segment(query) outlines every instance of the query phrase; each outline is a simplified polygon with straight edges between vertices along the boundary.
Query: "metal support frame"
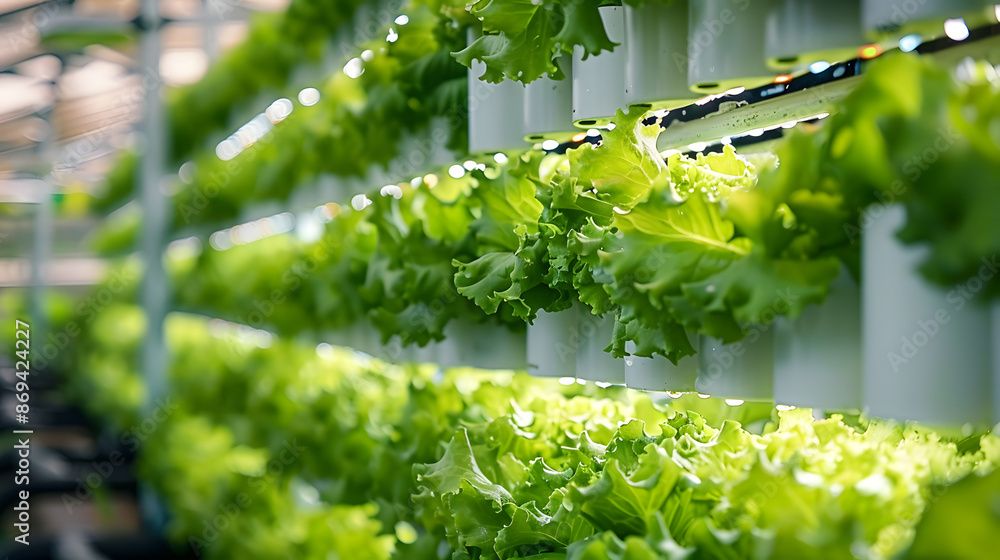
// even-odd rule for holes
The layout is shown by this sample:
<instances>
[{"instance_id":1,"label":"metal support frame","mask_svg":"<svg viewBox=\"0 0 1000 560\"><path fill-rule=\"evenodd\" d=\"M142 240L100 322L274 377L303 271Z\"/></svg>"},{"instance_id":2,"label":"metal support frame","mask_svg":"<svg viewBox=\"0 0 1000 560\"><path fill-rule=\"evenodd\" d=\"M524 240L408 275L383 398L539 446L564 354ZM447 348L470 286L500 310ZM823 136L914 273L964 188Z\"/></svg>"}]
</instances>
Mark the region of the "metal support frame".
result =
<instances>
[{"instance_id":1,"label":"metal support frame","mask_svg":"<svg viewBox=\"0 0 1000 560\"><path fill-rule=\"evenodd\" d=\"M140 251L144 266L144 271L140 300L147 316L147 333L142 355L142 363L148 391L146 407L151 408L155 399L166 393L164 332L163 323L168 307L168 284L162 258L167 221L167 201L161 187L165 166L166 134L165 109L162 97L162 82L159 76L160 44L160 16L158 10L159 0L143 0L141 17L144 24L140 48L140 61L150 79L144 83L146 101L144 117L141 126L144 144L137 187L143 211L143 224L140 245Z\"/></svg>"},{"instance_id":2,"label":"metal support frame","mask_svg":"<svg viewBox=\"0 0 1000 560\"><path fill-rule=\"evenodd\" d=\"M37 201L35 208L31 262L30 267L30 314L32 318L32 329L36 340L44 340L47 332L47 315L45 311L45 301L48 283L46 265L50 261L52 250L53 212L52 203L52 187L46 180L40 180L36 182L37 196Z\"/></svg>"},{"instance_id":3,"label":"metal support frame","mask_svg":"<svg viewBox=\"0 0 1000 560\"><path fill-rule=\"evenodd\" d=\"M163 253L169 205L162 189L168 140L159 64L161 55L161 32L162 18L159 12L159 0L142 0L141 20L140 63L149 79L144 81L145 95L145 113L140 127L144 142L136 190L139 194L143 213L140 249L144 272L140 292L140 302L145 311L147 323L140 363L147 389L144 412L150 414L167 392L167 352L165 340L164 323L168 308L169 286L163 262ZM146 487L141 487L139 498L145 522L153 528L161 528L165 522L164 507L156 495Z\"/></svg>"}]
</instances>

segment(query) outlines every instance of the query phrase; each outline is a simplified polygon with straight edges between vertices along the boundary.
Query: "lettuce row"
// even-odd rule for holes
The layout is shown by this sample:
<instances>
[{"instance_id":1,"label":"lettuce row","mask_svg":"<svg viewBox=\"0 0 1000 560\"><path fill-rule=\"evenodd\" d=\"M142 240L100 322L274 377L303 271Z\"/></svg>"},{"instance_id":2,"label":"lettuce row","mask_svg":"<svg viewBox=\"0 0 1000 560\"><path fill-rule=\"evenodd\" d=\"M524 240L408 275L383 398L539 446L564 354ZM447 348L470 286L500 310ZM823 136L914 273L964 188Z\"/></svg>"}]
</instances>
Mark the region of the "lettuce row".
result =
<instances>
[{"instance_id":1,"label":"lettuce row","mask_svg":"<svg viewBox=\"0 0 1000 560\"><path fill-rule=\"evenodd\" d=\"M753 190L757 167L731 151L691 159L676 154L664 162L652 148L657 127L643 127L636 116L622 114L599 148L585 145L562 156L531 151L511 157L508 163L475 170L456 180L444 175L434 186L399 184L396 191L370 196L371 205L359 211L341 210L317 242L305 243L284 235L221 251L211 247L171 257L176 306L288 335L309 333L322 340L324 333L367 321L381 330L384 342L397 334L404 345L443 340L445 326L456 318L476 322L499 320L515 328L533 320L538 310L559 311L580 300L598 314L613 314L617 323L614 339L604 342L619 357L627 341L634 341L637 355L660 353L674 360L695 352L689 334L702 333L732 341L742 338L745 326L772 321L776 311L793 316L824 297L827 284L840 272L837 258L814 251L788 258L736 230L723 204Z\"/></svg>"},{"instance_id":2,"label":"lettuce row","mask_svg":"<svg viewBox=\"0 0 1000 560\"><path fill-rule=\"evenodd\" d=\"M934 486L950 484L974 471L984 474L995 468L985 452L976 456L955 454L954 447L933 435L873 422L865 431L846 426L838 416L814 422L808 409L778 413L779 420L757 435L747 432L737 422L725 421L716 429L695 412L669 414L656 427L639 420L623 421L610 437L595 433L563 434L548 448L529 443L531 453L517 455L526 443L546 439L523 422L514 429L489 427L484 431L459 428L438 462L414 467L419 492L414 498L418 516L427 526L442 525L457 558L509 559L548 554L545 558L586 559L705 558L891 558L908 549L922 512L935 497ZM996 446L992 438L984 446Z\"/></svg>"},{"instance_id":3,"label":"lettuce row","mask_svg":"<svg viewBox=\"0 0 1000 560\"><path fill-rule=\"evenodd\" d=\"M260 558L291 554L303 558L327 558L331 552L375 559L506 559L841 558L940 557L940 552L980 551L1000 534L986 508L997 491L995 467L1000 464L1000 441L992 433L956 444L926 430L878 421L814 420L809 409L775 412L767 405L726 406L721 400L687 396L657 405L644 394L619 388L602 389L502 373L391 365L337 347L318 351L314 346L274 337L262 340L239 327L196 316L173 314L167 320L167 339L171 352L169 413L141 446L141 476L163 495L173 514L169 530L178 545L215 558ZM120 430L135 425L141 413L137 403L117 414L91 409ZM79 353L119 354L128 349L112 336L74 348ZM968 530L956 520L974 520L987 531L970 549L951 544ZM76 383L102 383L103 368L81 370ZM118 305L117 318L140 314L138 308ZM134 357L125 356L130 378L139 380Z\"/></svg>"},{"instance_id":4,"label":"lettuce row","mask_svg":"<svg viewBox=\"0 0 1000 560\"><path fill-rule=\"evenodd\" d=\"M604 342L617 357L623 355L626 340L636 343L636 355L662 354L673 360L695 353L690 334L705 334L729 341L740 340L746 327L772 321L777 313L795 316L808 304L821 301L831 280L839 273L838 257L825 248L797 242L793 253L750 231L738 228L729 211L767 185L757 185L759 167L774 166L766 159L753 163L732 151L689 158L678 154L664 160L654 149L659 126L642 126L639 114L620 114L598 148L588 143L561 155L531 151L511 155L506 164L485 164L457 179L443 174L432 183L403 183L369 196L370 205L359 211L341 209L318 241L306 244L284 235L221 251L207 246L199 254L175 255L173 284L177 306L288 335L321 334L367 321L381 330L384 342L396 334L404 345L443 340L445 326L455 318L477 322L498 320L515 328L533 320L539 310L560 311L580 300L598 314L615 315L615 337ZM779 241L815 235L805 214ZM829 228L833 221L814 226Z\"/></svg>"},{"instance_id":5,"label":"lettuce row","mask_svg":"<svg viewBox=\"0 0 1000 560\"><path fill-rule=\"evenodd\" d=\"M1000 237L981 217L971 195L993 175L974 174L958 188L947 182L925 183L938 167L931 164L914 186L893 178L918 150L902 139L921 136L912 130L891 144L877 128L883 121L855 107L861 98L883 99L868 89L887 88L886 80L902 72L917 80L922 99L944 100L946 109L967 95L987 107L984 93L997 84L958 85L927 61L897 56L873 66L844 110L816 127L804 125L779 144L774 157L736 155L732 149L691 158L676 153L665 160L654 149L658 127L641 125L640 115L620 113L599 145L584 144L561 155L530 150L512 155L504 165L488 163L457 179L442 173L424 182L403 183L370 195L371 206L359 211L341 210L320 241L268 240L219 252L206 248L189 271L191 286L178 277L178 304L210 309L242 323L255 305L280 308L257 324L289 335L369 321L381 330L384 341L397 334L405 345L443 339L444 327L453 319L497 320L517 329L540 310L559 311L580 300L598 314L614 314L616 327L607 349L620 357L630 340L641 357L659 353L673 360L694 353L693 333L736 342L750 326L770 323L778 315L796 316L807 305L819 303L844 265L857 274L859 228L853 226L902 184L897 200L907 205L911 222L903 232L909 241L930 242L932 250L924 273L938 281L958 281L958 270L977 272ZM911 100L897 103L890 99L885 103L912 109L895 121L921 126L925 112L953 118L957 110L931 112ZM939 156L972 162L964 139ZM948 208L968 214L979 235L952 223ZM947 191L963 206L927 201ZM284 254L273 259L254 255L282 245ZM983 123L976 121L963 134L983 134ZM961 237L970 240L960 252L948 248ZM286 304L270 306L276 289ZM977 158L976 170L994 160ZM995 282L986 284L987 294L995 292ZM969 108L968 115L991 114Z\"/></svg>"}]
</instances>

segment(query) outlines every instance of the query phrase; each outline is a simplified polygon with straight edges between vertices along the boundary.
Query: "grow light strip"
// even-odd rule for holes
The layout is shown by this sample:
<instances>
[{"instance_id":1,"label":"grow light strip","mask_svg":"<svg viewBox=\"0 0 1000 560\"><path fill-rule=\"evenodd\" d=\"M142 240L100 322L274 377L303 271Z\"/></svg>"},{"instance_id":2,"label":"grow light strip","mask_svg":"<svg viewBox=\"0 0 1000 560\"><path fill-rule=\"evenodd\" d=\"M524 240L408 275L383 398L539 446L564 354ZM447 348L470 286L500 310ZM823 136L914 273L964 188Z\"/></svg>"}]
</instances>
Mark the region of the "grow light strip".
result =
<instances>
[{"instance_id":1,"label":"grow light strip","mask_svg":"<svg viewBox=\"0 0 1000 560\"><path fill-rule=\"evenodd\" d=\"M663 151L674 149L683 150L693 144L715 145L723 138L735 139L744 136L763 136L757 133L781 128L783 124L814 119L819 115L830 114L837 102L847 96L855 87L859 78L855 75L847 79L841 79L813 88L805 89L712 115L708 117L684 122L678 120L666 127L657 140L657 149ZM792 84L780 84L766 87L786 87Z\"/></svg>"},{"instance_id":2,"label":"grow light strip","mask_svg":"<svg viewBox=\"0 0 1000 560\"><path fill-rule=\"evenodd\" d=\"M683 149L693 144L716 144L721 138L734 137L758 129L766 130L791 121L803 121L809 116L833 111L837 102L854 90L868 60L859 58L832 65L819 72L808 72L783 83L774 83L741 92L727 92L728 95L705 98L687 106L673 109L659 121L665 129L656 142L658 150ZM956 65L965 58L1000 58L1000 24L973 29L961 40L945 37L912 46L911 50L923 55L931 55L945 64Z\"/></svg>"}]
</instances>

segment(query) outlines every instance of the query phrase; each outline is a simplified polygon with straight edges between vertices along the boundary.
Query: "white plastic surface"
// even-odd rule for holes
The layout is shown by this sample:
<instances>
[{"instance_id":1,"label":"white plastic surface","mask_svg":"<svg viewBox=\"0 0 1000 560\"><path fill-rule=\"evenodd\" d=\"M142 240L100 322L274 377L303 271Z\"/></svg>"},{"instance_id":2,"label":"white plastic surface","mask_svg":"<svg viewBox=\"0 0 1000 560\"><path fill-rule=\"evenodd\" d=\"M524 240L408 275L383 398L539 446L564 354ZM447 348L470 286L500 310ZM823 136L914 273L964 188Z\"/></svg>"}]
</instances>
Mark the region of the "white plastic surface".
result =
<instances>
[{"instance_id":1,"label":"white plastic surface","mask_svg":"<svg viewBox=\"0 0 1000 560\"><path fill-rule=\"evenodd\" d=\"M687 104L698 97L688 89L688 64L687 60L688 36L688 3L680 1L668 6L650 4L638 9L625 6L626 63L625 70L625 100L627 104L648 104L651 109L671 108Z\"/></svg>"},{"instance_id":2,"label":"white plastic surface","mask_svg":"<svg viewBox=\"0 0 1000 560\"><path fill-rule=\"evenodd\" d=\"M586 380L617 384L625 384L625 371L624 360L620 358L614 358L611 353L603 351L606 347L610 345L613 339L614 319L612 315L608 314L603 317L592 314L588 306L581 304L577 306L580 347L578 355L576 377Z\"/></svg>"},{"instance_id":3,"label":"white plastic surface","mask_svg":"<svg viewBox=\"0 0 1000 560\"><path fill-rule=\"evenodd\" d=\"M573 125L572 102L572 62L571 57L564 55L556 61L566 77L561 80L555 80L545 76L526 85L525 92L525 102L523 111L525 140L533 143L547 139L566 140L578 131Z\"/></svg>"},{"instance_id":4,"label":"white plastic surface","mask_svg":"<svg viewBox=\"0 0 1000 560\"><path fill-rule=\"evenodd\" d=\"M775 73L766 67L764 53L765 29L769 0L696 0L689 3L688 55L689 59L688 76L690 89L701 94L723 92L736 87L755 87L770 82Z\"/></svg>"},{"instance_id":5,"label":"white plastic surface","mask_svg":"<svg viewBox=\"0 0 1000 560\"><path fill-rule=\"evenodd\" d=\"M527 327L527 370L529 374L541 377L576 377L577 361L577 352L579 348L578 327L578 312L573 308L564 311L553 313L539 311L534 322Z\"/></svg>"},{"instance_id":6,"label":"white plastic surface","mask_svg":"<svg viewBox=\"0 0 1000 560\"><path fill-rule=\"evenodd\" d=\"M492 84L478 79L485 73L485 64L476 59L468 71L469 121L469 152L473 154L490 153L524 147L523 115L524 109L525 88L520 82L505 80L498 84ZM477 38L470 28L467 39L470 44Z\"/></svg>"},{"instance_id":7,"label":"white plastic surface","mask_svg":"<svg viewBox=\"0 0 1000 560\"><path fill-rule=\"evenodd\" d=\"M684 357L676 366L663 356L657 355L651 358L641 357L630 355L634 352L635 346L630 340L626 345L626 351L629 355L625 357L625 372L626 386L633 389L649 391L686 392L695 392L699 360L697 355ZM695 349L699 345L695 341Z\"/></svg>"},{"instance_id":8,"label":"white plastic surface","mask_svg":"<svg viewBox=\"0 0 1000 560\"><path fill-rule=\"evenodd\" d=\"M437 345L436 359L441 367L468 367L505 370L507 369L524 370L527 366L526 352L527 344L525 332L515 333L505 326L493 323L475 323L458 320L453 320L444 328L445 340Z\"/></svg>"},{"instance_id":9,"label":"white plastic surface","mask_svg":"<svg viewBox=\"0 0 1000 560\"><path fill-rule=\"evenodd\" d=\"M906 220L903 207L894 205L884 208L862 235L862 342L864 382L863 389L864 402L871 416L926 422L935 425L959 425L969 422L987 422L992 416L992 393L991 332L989 311L970 289L967 297L955 290L942 289L926 282L916 269L926 249L902 245L894 236Z\"/></svg>"},{"instance_id":10,"label":"white plastic surface","mask_svg":"<svg viewBox=\"0 0 1000 560\"><path fill-rule=\"evenodd\" d=\"M583 52L581 47L577 46L573 55L572 104L572 114L575 125L581 128L589 128L606 124L619 108L625 108L625 57L624 9L619 6L601 6L599 11L609 38L614 42L621 44L611 52L603 51L597 56L589 56L586 60L582 60Z\"/></svg>"},{"instance_id":11,"label":"white plastic surface","mask_svg":"<svg viewBox=\"0 0 1000 560\"><path fill-rule=\"evenodd\" d=\"M698 392L716 397L749 401L769 401L773 399L774 353L774 342L773 327L759 327L749 332L742 341L724 345L720 340L705 336L700 338L699 369L696 385Z\"/></svg>"},{"instance_id":12,"label":"white plastic surface","mask_svg":"<svg viewBox=\"0 0 1000 560\"><path fill-rule=\"evenodd\" d=\"M767 20L765 52L770 67L780 70L802 69L817 61L838 62L857 57L859 48L866 43L860 20L861 0L840 0L833 2L826 0L772 0Z\"/></svg>"},{"instance_id":13,"label":"white plastic surface","mask_svg":"<svg viewBox=\"0 0 1000 560\"><path fill-rule=\"evenodd\" d=\"M415 345L411 345L399 348L401 357L399 361L418 364L429 363L437 363L437 349L440 343L432 341L422 347Z\"/></svg>"},{"instance_id":14,"label":"white plastic surface","mask_svg":"<svg viewBox=\"0 0 1000 560\"><path fill-rule=\"evenodd\" d=\"M333 331L328 338L327 342L333 345L346 347L375 356L382 350L382 345L379 333L375 327L366 322L360 322L350 326L350 327Z\"/></svg>"},{"instance_id":15,"label":"white plastic surface","mask_svg":"<svg viewBox=\"0 0 1000 560\"><path fill-rule=\"evenodd\" d=\"M861 308L859 286L845 269L831 287L831 292L822 305L807 307L801 316L793 320L780 316L775 323L774 401L779 404L835 410L858 409L862 406L861 381Z\"/></svg>"}]
</instances>

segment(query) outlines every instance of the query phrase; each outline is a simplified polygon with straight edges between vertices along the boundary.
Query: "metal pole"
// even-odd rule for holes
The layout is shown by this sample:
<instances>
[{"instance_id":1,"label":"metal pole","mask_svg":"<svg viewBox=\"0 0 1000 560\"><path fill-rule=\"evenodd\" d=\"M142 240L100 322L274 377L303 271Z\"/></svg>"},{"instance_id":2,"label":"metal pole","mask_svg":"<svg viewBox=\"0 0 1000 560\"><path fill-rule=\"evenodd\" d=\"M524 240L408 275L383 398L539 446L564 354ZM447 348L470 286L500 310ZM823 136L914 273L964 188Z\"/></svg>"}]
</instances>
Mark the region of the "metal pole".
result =
<instances>
[{"instance_id":1,"label":"metal pole","mask_svg":"<svg viewBox=\"0 0 1000 560\"><path fill-rule=\"evenodd\" d=\"M49 279L47 271L52 255L54 221L53 214L53 198L54 190L51 176L46 174L34 183L36 198L30 276L31 286L29 314L32 318L32 328L35 340L46 341L49 333L48 315L45 308ZM37 147L40 154L52 154L53 137L55 133L51 120L52 112L50 108L38 114L48 126L48 132Z\"/></svg>"},{"instance_id":2,"label":"metal pole","mask_svg":"<svg viewBox=\"0 0 1000 560\"><path fill-rule=\"evenodd\" d=\"M46 267L51 257L52 231L53 224L52 191L50 184L45 179L34 182L37 197L34 211L32 253L30 267L30 314L32 321L33 336L35 340L44 341L47 333L47 315L45 311L45 303L47 280Z\"/></svg>"},{"instance_id":3,"label":"metal pole","mask_svg":"<svg viewBox=\"0 0 1000 560\"><path fill-rule=\"evenodd\" d=\"M220 0L202 0L203 14L201 19L203 27L203 48L210 62L214 62L218 56L219 52L219 47L217 35L217 28L223 11L229 7L224 6L220 6Z\"/></svg>"},{"instance_id":4,"label":"metal pole","mask_svg":"<svg viewBox=\"0 0 1000 560\"><path fill-rule=\"evenodd\" d=\"M165 344L164 321L168 307L168 281L163 264L163 252L168 216L168 201L162 190L168 141L159 65L161 52L160 29L163 21L159 12L159 0L143 0L140 21L141 31L140 56L143 87L145 91L145 112L141 127L144 144L136 189L142 205L143 221L140 249L144 271L140 294L140 302L145 311L147 322L147 331L142 350L140 365L147 389L145 413L151 415L167 392L167 352ZM154 529L160 529L165 521L163 506L154 494L147 488L141 486L139 498L146 523Z\"/></svg>"},{"instance_id":5,"label":"metal pole","mask_svg":"<svg viewBox=\"0 0 1000 560\"><path fill-rule=\"evenodd\" d=\"M143 30L140 49L145 93L145 113L141 128L144 143L137 189L142 206L143 222L140 251L145 266L140 299L147 316L147 334L143 350L142 369L147 385L147 406L151 411L156 400L166 394L164 323L167 308L168 285L162 259L167 220L167 200L161 189L165 166L166 133L165 112L162 97L162 82L159 75L161 17L158 10L159 0L143 0L141 21Z\"/></svg>"}]
</instances>

